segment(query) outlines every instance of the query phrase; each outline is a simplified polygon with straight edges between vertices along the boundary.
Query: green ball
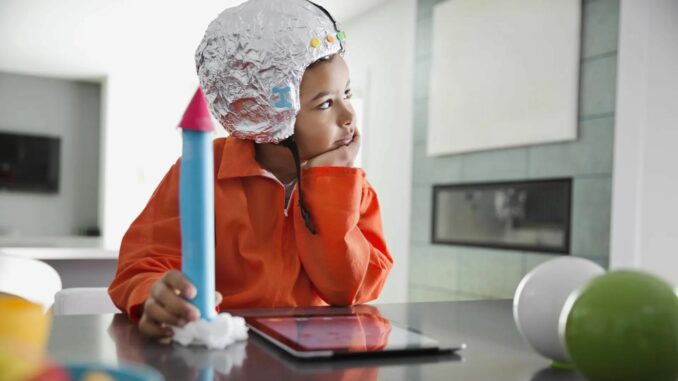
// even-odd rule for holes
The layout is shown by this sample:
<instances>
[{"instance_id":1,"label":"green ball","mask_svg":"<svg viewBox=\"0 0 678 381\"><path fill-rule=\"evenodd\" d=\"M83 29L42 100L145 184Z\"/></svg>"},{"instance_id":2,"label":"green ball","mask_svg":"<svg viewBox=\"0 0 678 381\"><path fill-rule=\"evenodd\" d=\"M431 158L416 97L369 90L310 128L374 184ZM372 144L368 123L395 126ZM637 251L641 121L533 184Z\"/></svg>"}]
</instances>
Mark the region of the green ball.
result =
<instances>
[{"instance_id":1,"label":"green ball","mask_svg":"<svg viewBox=\"0 0 678 381\"><path fill-rule=\"evenodd\" d=\"M560 332L575 366L592 381L664 381L674 381L678 376L678 299L671 285L653 275L635 271L616 271L597 277L572 296L574 303L565 306L561 320Z\"/></svg>"}]
</instances>

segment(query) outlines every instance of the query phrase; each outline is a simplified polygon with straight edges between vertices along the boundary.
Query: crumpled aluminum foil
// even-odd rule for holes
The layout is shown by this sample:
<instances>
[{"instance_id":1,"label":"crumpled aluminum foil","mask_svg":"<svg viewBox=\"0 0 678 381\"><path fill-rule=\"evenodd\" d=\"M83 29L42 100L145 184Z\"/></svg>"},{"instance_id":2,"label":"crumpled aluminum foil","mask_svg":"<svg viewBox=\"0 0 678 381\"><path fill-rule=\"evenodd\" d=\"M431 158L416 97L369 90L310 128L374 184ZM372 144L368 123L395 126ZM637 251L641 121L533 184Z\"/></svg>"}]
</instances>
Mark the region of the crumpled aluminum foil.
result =
<instances>
[{"instance_id":1,"label":"crumpled aluminum foil","mask_svg":"<svg viewBox=\"0 0 678 381\"><path fill-rule=\"evenodd\" d=\"M299 91L303 73L310 64L326 56L343 52L345 43L345 33L339 29L329 14L308 0L249 0L239 6L227 9L211 22L195 54L195 59L200 83L213 114L231 135L243 139L249 139L261 143L277 143L293 135L296 116L300 108Z\"/></svg>"}]
</instances>

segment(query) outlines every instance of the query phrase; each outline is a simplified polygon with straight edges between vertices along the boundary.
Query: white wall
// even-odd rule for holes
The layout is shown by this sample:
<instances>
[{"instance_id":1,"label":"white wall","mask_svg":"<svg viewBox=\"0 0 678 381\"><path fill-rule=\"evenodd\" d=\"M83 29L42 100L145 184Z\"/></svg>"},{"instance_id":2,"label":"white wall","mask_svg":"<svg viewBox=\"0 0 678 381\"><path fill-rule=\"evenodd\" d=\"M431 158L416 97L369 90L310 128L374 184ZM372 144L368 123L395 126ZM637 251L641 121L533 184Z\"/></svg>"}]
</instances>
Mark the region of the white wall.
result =
<instances>
[{"instance_id":1,"label":"white wall","mask_svg":"<svg viewBox=\"0 0 678 381\"><path fill-rule=\"evenodd\" d=\"M387 243L396 263L378 302L404 302L407 298L410 224L412 146L413 88L414 43L416 18L416 0L395 0L389 1L343 25L348 37L346 58L350 67L353 91L364 100L364 116L362 158L368 179L375 188L379 198Z\"/></svg>"},{"instance_id":2,"label":"white wall","mask_svg":"<svg viewBox=\"0 0 678 381\"><path fill-rule=\"evenodd\" d=\"M59 188L57 193L33 193L21 191L0 191L0 235L35 236L65 236L79 234L85 227L98 226L99 168L100 100L101 85L94 83L79 82L11 74L0 72L0 130L12 132L61 137Z\"/></svg>"},{"instance_id":3,"label":"white wall","mask_svg":"<svg viewBox=\"0 0 678 381\"><path fill-rule=\"evenodd\" d=\"M615 131L615 160L610 264L612 268L629 267L645 269L660 275L678 285L678 205L678 80L678 3L674 0L622 0L620 17L617 116Z\"/></svg>"},{"instance_id":4,"label":"white wall","mask_svg":"<svg viewBox=\"0 0 678 381\"><path fill-rule=\"evenodd\" d=\"M181 137L176 127L184 110L197 86L197 79L190 74L178 75L166 83L161 83L164 77L171 77L173 72L192 73L188 63L182 71L175 63L163 68L157 68L154 76L144 76L143 71L153 70L148 63L139 65L140 72L132 70L111 73L106 82L106 91L102 142L105 161L102 166L102 176L103 244L105 248L117 249L125 231L144 207L153 191L171 165L178 159L180 152ZM163 61L170 58L161 57Z\"/></svg>"}]
</instances>

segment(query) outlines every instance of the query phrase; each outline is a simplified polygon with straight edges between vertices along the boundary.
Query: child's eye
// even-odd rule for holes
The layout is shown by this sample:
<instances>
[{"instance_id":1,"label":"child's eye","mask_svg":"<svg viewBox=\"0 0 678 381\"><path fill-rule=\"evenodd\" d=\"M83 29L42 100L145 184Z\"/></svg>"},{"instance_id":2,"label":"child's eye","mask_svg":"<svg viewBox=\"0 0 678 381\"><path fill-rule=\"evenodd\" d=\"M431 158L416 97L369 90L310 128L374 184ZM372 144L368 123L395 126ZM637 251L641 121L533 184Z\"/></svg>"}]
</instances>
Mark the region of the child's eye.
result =
<instances>
[{"instance_id":1,"label":"child's eye","mask_svg":"<svg viewBox=\"0 0 678 381\"><path fill-rule=\"evenodd\" d=\"M322 103L317 107L320 109L327 109L332 106L332 100L328 100Z\"/></svg>"},{"instance_id":2,"label":"child's eye","mask_svg":"<svg viewBox=\"0 0 678 381\"><path fill-rule=\"evenodd\" d=\"M349 99L352 98L352 94L353 95L351 90L349 89L347 89L344 94L345 95L345 99Z\"/></svg>"}]
</instances>

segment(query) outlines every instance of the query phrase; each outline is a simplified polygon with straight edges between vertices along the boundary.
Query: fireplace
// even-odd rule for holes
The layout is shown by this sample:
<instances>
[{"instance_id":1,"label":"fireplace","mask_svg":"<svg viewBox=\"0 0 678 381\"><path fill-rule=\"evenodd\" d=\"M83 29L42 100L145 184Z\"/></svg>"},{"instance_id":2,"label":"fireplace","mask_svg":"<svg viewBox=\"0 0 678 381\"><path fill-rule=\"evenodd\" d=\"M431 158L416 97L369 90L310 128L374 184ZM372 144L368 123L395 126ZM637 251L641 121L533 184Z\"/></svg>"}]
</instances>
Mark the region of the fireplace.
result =
<instances>
[{"instance_id":1,"label":"fireplace","mask_svg":"<svg viewBox=\"0 0 678 381\"><path fill-rule=\"evenodd\" d=\"M438 244L462 245L515 250L568 254L570 250L572 180L569 178L557 179L502 182L437 185L433 186L432 242Z\"/></svg>"}]
</instances>

